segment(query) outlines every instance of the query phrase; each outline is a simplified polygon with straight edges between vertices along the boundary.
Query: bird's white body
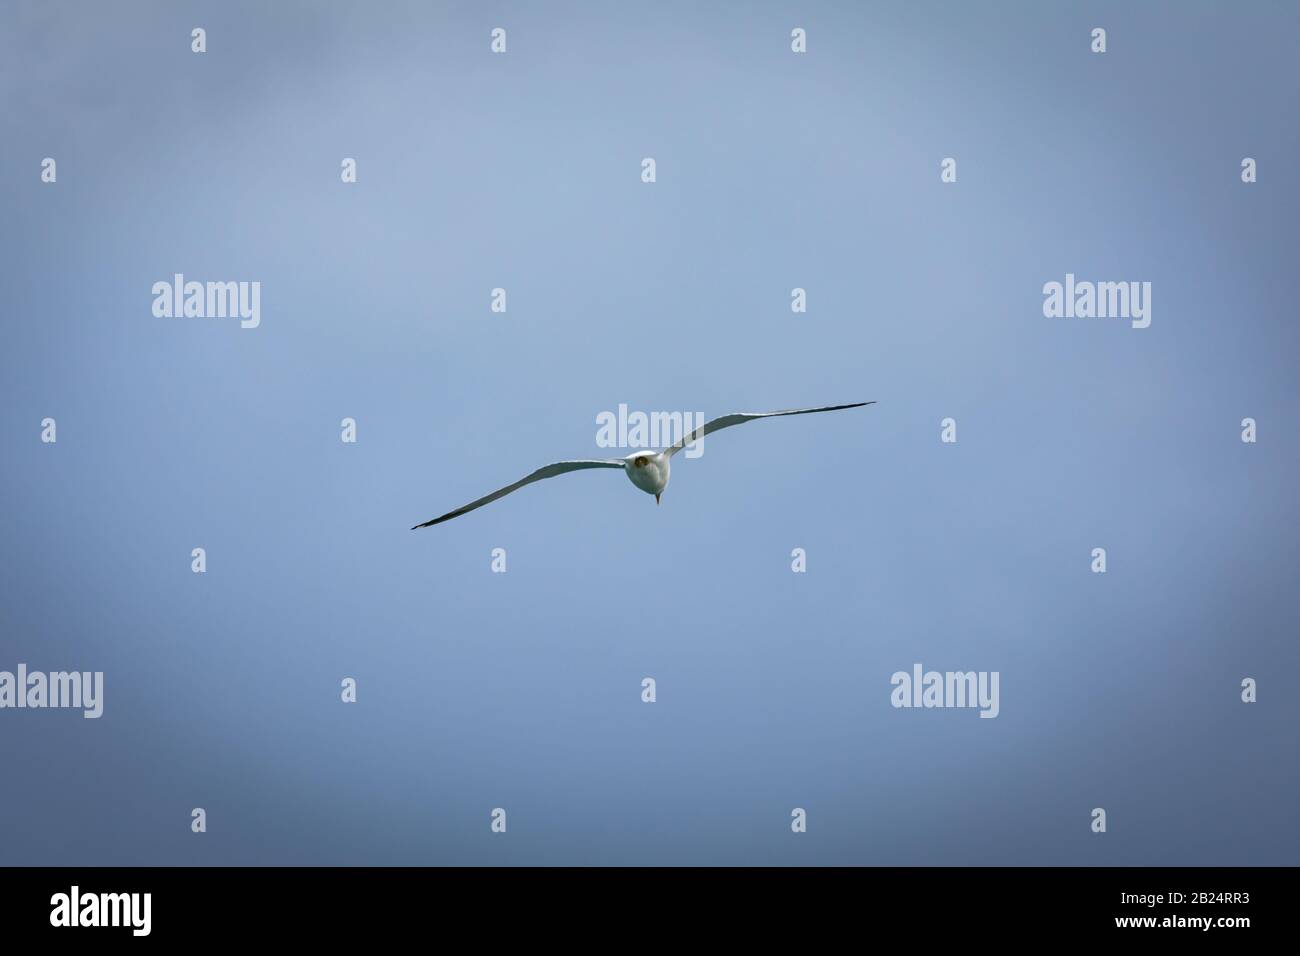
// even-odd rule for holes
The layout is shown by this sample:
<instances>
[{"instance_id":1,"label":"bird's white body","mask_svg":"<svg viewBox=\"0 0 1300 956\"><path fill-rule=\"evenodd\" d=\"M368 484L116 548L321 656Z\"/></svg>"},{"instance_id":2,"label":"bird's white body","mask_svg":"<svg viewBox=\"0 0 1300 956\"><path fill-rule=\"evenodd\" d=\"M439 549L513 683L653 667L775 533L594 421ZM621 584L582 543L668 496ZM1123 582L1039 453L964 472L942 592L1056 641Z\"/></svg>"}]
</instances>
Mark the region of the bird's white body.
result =
<instances>
[{"instance_id":1,"label":"bird's white body","mask_svg":"<svg viewBox=\"0 0 1300 956\"><path fill-rule=\"evenodd\" d=\"M833 411L870 405L875 402L861 402L853 404L757 413L735 413L708 421L669 447L659 451L643 450L619 459L581 459L556 462L538 469L521 479L452 511L416 526L420 528L436 525L477 509L534 482L581 470L622 468L636 488L656 497L657 504L669 482L671 457L688 445L716 431L752 420Z\"/></svg>"},{"instance_id":2,"label":"bird's white body","mask_svg":"<svg viewBox=\"0 0 1300 956\"><path fill-rule=\"evenodd\" d=\"M670 476L670 459L664 452L655 452L641 451L628 456L624 460L624 467L629 480L641 490L658 498L667 487Z\"/></svg>"}]
</instances>

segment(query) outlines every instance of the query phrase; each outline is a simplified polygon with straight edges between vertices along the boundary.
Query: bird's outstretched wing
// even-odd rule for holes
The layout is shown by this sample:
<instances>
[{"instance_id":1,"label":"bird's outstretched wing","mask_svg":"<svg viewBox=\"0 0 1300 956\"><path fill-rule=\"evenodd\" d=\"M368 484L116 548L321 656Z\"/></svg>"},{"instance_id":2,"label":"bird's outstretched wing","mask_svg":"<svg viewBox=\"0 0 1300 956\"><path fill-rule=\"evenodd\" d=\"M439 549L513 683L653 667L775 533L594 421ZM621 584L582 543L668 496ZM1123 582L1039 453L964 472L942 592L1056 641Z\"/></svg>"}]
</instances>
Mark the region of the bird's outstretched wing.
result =
<instances>
[{"instance_id":1,"label":"bird's outstretched wing","mask_svg":"<svg viewBox=\"0 0 1300 956\"><path fill-rule=\"evenodd\" d=\"M707 422L702 426L689 433L670 447L663 450L670 458L690 443L715 431L735 425L753 420L771 417L797 415L861 407L876 403L871 401L860 403L793 410L788 410L759 413L736 413L720 417Z\"/></svg>"},{"instance_id":2,"label":"bird's outstretched wing","mask_svg":"<svg viewBox=\"0 0 1300 956\"><path fill-rule=\"evenodd\" d=\"M438 524L469 512L494 501L528 484L573 471L596 468L624 468L624 462L620 459L606 459L602 460L574 460L557 462L542 467L516 482L491 493L457 509L413 527L412 530Z\"/></svg>"}]
</instances>

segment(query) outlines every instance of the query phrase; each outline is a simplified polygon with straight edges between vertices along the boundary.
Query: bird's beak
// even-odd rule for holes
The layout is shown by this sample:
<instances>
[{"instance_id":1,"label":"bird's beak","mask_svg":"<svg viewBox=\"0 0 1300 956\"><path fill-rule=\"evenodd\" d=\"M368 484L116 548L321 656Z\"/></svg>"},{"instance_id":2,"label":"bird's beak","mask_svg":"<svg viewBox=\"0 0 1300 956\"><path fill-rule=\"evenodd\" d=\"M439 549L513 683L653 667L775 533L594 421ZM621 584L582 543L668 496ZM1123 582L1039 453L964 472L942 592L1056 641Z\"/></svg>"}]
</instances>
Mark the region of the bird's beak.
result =
<instances>
[{"instance_id":1,"label":"bird's beak","mask_svg":"<svg viewBox=\"0 0 1300 956\"><path fill-rule=\"evenodd\" d=\"M657 506L660 502L660 494L656 494L656 500Z\"/></svg>"}]
</instances>

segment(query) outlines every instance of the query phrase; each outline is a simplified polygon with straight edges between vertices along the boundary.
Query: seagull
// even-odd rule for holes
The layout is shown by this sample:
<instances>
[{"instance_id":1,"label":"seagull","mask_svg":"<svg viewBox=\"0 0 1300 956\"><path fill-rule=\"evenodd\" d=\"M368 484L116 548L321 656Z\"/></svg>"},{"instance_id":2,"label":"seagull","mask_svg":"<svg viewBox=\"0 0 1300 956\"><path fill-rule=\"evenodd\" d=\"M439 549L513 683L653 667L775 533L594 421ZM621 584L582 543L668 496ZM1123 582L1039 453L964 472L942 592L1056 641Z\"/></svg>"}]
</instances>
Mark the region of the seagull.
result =
<instances>
[{"instance_id":1,"label":"seagull","mask_svg":"<svg viewBox=\"0 0 1300 956\"><path fill-rule=\"evenodd\" d=\"M433 526L475 510L534 482L575 471L600 468L615 468L624 470L630 481L639 489L655 496L657 505L669 481L671 458L689 444L718 430L757 419L824 412L874 405L875 401L850 404L756 413L735 413L710 420L669 447L657 452L643 450L629 455L624 458L567 460L546 465L517 481L445 514L415 526L411 530Z\"/></svg>"}]
</instances>

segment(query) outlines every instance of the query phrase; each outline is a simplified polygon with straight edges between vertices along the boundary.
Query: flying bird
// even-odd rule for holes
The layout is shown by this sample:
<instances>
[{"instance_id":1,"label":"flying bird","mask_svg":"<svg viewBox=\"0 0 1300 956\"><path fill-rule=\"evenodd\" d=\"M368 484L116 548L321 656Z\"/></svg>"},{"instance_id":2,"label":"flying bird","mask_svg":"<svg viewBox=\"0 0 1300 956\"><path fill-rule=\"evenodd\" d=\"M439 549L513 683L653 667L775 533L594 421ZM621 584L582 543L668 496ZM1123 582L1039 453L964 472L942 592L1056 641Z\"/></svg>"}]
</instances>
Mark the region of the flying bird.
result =
<instances>
[{"instance_id":1,"label":"flying bird","mask_svg":"<svg viewBox=\"0 0 1300 956\"><path fill-rule=\"evenodd\" d=\"M479 508L534 482L575 471L600 468L622 469L637 488L655 496L657 504L669 481L671 458L689 444L718 430L757 419L832 411L867 406L876 402L867 402L814 408L757 413L736 413L713 419L686 435L669 447L657 452L642 450L622 458L570 460L553 463L542 467L521 479L452 511L415 526L411 530L439 524Z\"/></svg>"}]
</instances>

